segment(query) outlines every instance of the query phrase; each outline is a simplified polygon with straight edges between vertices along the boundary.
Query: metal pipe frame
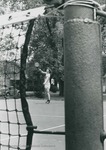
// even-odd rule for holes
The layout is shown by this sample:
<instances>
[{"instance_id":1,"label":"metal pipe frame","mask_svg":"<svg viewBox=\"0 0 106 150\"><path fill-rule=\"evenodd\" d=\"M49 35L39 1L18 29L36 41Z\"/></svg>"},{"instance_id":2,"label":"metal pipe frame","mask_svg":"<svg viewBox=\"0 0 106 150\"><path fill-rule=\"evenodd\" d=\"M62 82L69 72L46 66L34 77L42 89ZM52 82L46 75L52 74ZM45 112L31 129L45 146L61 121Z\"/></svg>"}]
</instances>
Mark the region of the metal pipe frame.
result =
<instances>
[{"instance_id":1,"label":"metal pipe frame","mask_svg":"<svg viewBox=\"0 0 106 150\"><path fill-rule=\"evenodd\" d=\"M82 5L78 5L76 2L76 5L67 4L65 8L64 34L65 66L65 121L66 143L66 150L88 150L86 149L95 150L103 150L103 144L100 139L101 137L101 132L103 129L103 111L102 88L102 84L101 65L102 61L101 54L101 46L100 27L99 23L95 20L96 12L97 8L89 6L89 4L84 6L84 0ZM99 11L98 12L100 15Z\"/></svg>"}]
</instances>

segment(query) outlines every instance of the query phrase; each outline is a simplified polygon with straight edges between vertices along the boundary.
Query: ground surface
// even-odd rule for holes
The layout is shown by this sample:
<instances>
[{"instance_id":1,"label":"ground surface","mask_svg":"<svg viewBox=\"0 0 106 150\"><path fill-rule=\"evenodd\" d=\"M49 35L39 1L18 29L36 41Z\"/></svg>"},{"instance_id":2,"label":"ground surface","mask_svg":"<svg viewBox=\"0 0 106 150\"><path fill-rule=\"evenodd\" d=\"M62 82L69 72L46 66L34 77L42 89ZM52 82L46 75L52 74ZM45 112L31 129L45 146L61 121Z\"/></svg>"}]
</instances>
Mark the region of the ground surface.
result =
<instances>
[{"instance_id":1,"label":"ground surface","mask_svg":"<svg viewBox=\"0 0 106 150\"><path fill-rule=\"evenodd\" d=\"M27 100L29 105L29 109L33 123L34 126L37 126L37 130L44 131L65 131L64 114L64 100L63 98L58 96L58 94L53 94L52 92L51 96L52 96L50 104L45 104L46 100L44 99L39 99L33 96L34 97L27 96ZM14 111L10 111L7 116L7 112L1 111L1 109L5 109L7 104L9 110L14 110L16 104L18 110L21 110L21 105L20 100L17 99L15 103L13 99L3 100L1 97L0 99L0 120L2 120L2 122L0 128L2 132L4 132L8 133L10 129L10 132L11 134L18 133L18 130L20 130L21 134L22 135L26 134L26 126L20 126L22 127L17 126L17 124L8 126L8 123L3 123L3 121L7 121L9 119L10 122L17 122L17 117ZM65 136L63 135L50 135L44 134L46 135L38 134L34 134L33 139L32 145L32 149L30 150L57 150L62 149L60 150L65 150ZM2 144L8 144L9 140L9 136L5 135L1 135L0 138ZM11 136L11 145L16 146L18 142L18 141L17 137ZM22 113L18 113L18 118L21 123L25 122L24 121L23 115ZM21 145L24 147L26 143L25 144L25 139L22 139ZM9 150L6 147L2 147L1 150ZM9 149L10 150L12 150L13 149Z\"/></svg>"},{"instance_id":2,"label":"ground surface","mask_svg":"<svg viewBox=\"0 0 106 150\"><path fill-rule=\"evenodd\" d=\"M44 131L65 131L65 127L64 106L64 98L57 96L59 95L52 94L51 103L49 104L45 104L46 100L44 99L40 99L33 97L28 96L27 98L29 106L29 110L32 118L33 124L35 126L37 126L37 130ZM34 134L33 139L32 145L32 149L30 150L65 150L65 136L63 135L57 135L39 134ZM103 99L103 112L104 126L105 131L106 129L106 94L104 94ZM8 109L10 109L10 110L14 108L14 101L11 99L7 101ZM0 112L0 120L7 120L7 114L1 111ZM4 132L8 131L9 127L4 124L3 123L0 127L1 131ZM11 121L15 121L16 119L14 112L10 112L9 117L9 118ZM5 108L6 102L2 99L0 99L0 109L3 108ZM8 137L6 136L1 136L0 139L2 142L3 143L9 142L8 141ZM26 127L22 125L21 134L26 134ZM24 121L23 114L20 113L18 116L19 116L20 122L22 122ZM12 137L11 144L16 144L17 142L15 137ZM15 125L13 125L11 132L12 133L17 131L17 129ZM18 109L21 109L21 105L19 100L17 100L16 104L17 102ZM104 150L106 150L106 141L104 145ZM22 144L25 145L25 140L22 140ZM8 150L8 149L3 147L1 150ZM9 149L10 150L12 150L13 149Z\"/></svg>"},{"instance_id":3,"label":"ground surface","mask_svg":"<svg viewBox=\"0 0 106 150\"><path fill-rule=\"evenodd\" d=\"M64 131L64 125L65 127L64 120L64 101L60 101L52 100L50 104L45 104L45 100L37 100L35 101L31 101L29 102L29 106L32 118L34 125L37 125L37 130L48 131ZM61 135L49 135L45 134L45 135L38 134L34 134L32 150L36 150L34 149L41 150L57 150L62 149L60 150L65 150L65 136ZM33 108L35 109L32 109Z\"/></svg>"}]
</instances>

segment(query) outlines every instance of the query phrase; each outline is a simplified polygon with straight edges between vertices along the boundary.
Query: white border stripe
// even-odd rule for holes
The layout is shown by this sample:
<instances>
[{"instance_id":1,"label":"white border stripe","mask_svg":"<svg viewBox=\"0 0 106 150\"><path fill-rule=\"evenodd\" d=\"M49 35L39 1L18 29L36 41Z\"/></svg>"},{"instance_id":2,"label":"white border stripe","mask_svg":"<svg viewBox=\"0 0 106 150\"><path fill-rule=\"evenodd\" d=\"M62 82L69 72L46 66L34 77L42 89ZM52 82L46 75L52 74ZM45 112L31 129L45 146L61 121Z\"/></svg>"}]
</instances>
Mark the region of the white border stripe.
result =
<instances>
[{"instance_id":1,"label":"white border stripe","mask_svg":"<svg viewBox=\"0 0 106 150\"><path fill-rule=\"evenodd\" d=\"M64 116L56 116L44 115L32 115L30 116L41 117L53 117L60 118L64 118Z\"/></svg>"},{"instance_id":2,"label":"white border stripe","mask_svg":"<svg viewBox=\"0 0 106 150\"><path fill-rule=\"evenodd\" d=\"M56 126L48 128L47 128L39 131L46 131L58 128L63 127L66 125L64 124L62 125Z\"/></svg>"},{"instance_id":3,"label":"white border stripe","mask_svg":"<svg viewBox=\"0 0 106 150\"><path fill-rule=\"evenodd\" d=\"M58 128L63 127L65 127L65 124L63 124L61 125L52 127L41 130L39 131L46 131ZM5 141L11 139L15 139L19 136L15 137L8 138L0 139L0 141ZM27 134L22 134L25 135Z\"/></svg>"}]
</instances>

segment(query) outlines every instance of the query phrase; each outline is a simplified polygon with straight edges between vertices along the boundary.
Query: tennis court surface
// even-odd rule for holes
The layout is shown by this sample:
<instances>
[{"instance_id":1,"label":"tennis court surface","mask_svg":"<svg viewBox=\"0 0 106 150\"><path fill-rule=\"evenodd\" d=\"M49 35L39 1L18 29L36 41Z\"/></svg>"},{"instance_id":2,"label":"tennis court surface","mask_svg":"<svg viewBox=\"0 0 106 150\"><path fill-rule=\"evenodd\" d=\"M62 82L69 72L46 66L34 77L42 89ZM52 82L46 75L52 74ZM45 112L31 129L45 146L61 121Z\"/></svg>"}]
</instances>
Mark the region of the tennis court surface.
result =
<instances>
[{"instance_id":1,"label":"tennis court surface","mask_svg":"<svg viewBox=\"0 0 106 150\"><path fill-rule=\"evenodd\" d=\"M29 105L29 109L33 123L34 126L37 126L37 130L44 131L65 131L64 114L64 100L60 99L52 99L50 104L46 104L44 99L39 99L32 97L34 98L27 98L28 103ZM9 111L8 113L3 111L0 112L0 120L2 120L2 122L0 126L1 131L4 133L10 133L8 134L1 134L0 139L2 144L5 145L5 144L10 145L14 147L17 147L17 143L19 142L19 137L14 135L20 131L20 133L23 137L22 136L20 142L21 144L21 148L25 148L26 142L26 138L24 137L27 133L26 128L26 126L22 112L21 113L21 103L19 99L18 98L15 102L17 104L18 110L20 110L18 113L18 119L21 124L20 126L17 126L17 124L6 124L5 122L9 120L11 122L17 122L17 116L14 112L14 100L12 99L5 100L1 99L0 100L0 109L2 109L4 110L6 106L5 106L7 103ZM60 135L42 134L38 134L34 133L32 145L32 149L30 150L59 150L57 149L65 150L65 137L64 135ZM2 146L1 150L6 150L9 149L4 146ZM11 148L10 148L11 150L13 149ZM10 141L8 140L11 139Z\"/></svg>"},{"instance_id":2,"label":"tennis court surface","mask_svg":"<svg viewBox=\"0 0 106 150\"><path fill-rule=\"evenodd\" d=\"M28 100L29 106L29 107L31 114L34 125L37 125L37 130L44 131L64 131L65 126L64 119L64 101L58 100L60 101L54 100L52 100L50 104L46 104L45 101L46 100ZM57 149L65 150L65 136L63 135L58 135L36 134L36 133L34 134L32 150L59 150Z\"/></svg>"},{"instance_id":3,"label":"tennis court surface","mask_svg":"<svg viewBox=\"0 0 106 150\"><path fill-rule=\"evenodd\" d=\"M19 140L20 141L21 148L23 148L24 149L26 145L26 136L25 136L27 133L26 126L23 114L21 110L21 103L20 99L15 100L15 104L14 101L14 99L9 99L5 101L4 99L0 98L0 110L4 110L8 108L9 112L5 111L0 111L0 120L2 120L2 122L0 124L0 131L2 131L4 133L10 133L8 134L1 134L0 136L0 140L2 144L1 150L8 150L8 147L3 146L4 145L10 145L16 147L17 147ZM27 99L29 107L29 109L33 123L34 126L37 126L37 130L44 131L60 131L64 132L65 130L65 126L64 107L64 102L63 98L52 97L51 103L49 104L45 104L46 100L33 97L32 98L28 97ZM32 146L31 150L57 150L62 149L60 150L65 150L65 135L58 135L44 134L40 134L34 133L33 139ZM106 95L104 95L103 110L104 126L105 131L106 129ZM17 105L18 112L17 113L12 110L14 110L16 106L14 105ZM18 136L16 136L14 135L16 134L18 135L18 131L21 136L22 136L20 140ZM19 122L20 122L20 126L17 126L17 118L18 118ZM106 150L106 140L104 146L104 150ZM9 150L13 150L11 147ZM12 125L12 122L16 122L16 123L13 123ZM9 124L10 121L11 124ZM8 107L5 106L7 105Z\"/></svg>"}]
</instances>

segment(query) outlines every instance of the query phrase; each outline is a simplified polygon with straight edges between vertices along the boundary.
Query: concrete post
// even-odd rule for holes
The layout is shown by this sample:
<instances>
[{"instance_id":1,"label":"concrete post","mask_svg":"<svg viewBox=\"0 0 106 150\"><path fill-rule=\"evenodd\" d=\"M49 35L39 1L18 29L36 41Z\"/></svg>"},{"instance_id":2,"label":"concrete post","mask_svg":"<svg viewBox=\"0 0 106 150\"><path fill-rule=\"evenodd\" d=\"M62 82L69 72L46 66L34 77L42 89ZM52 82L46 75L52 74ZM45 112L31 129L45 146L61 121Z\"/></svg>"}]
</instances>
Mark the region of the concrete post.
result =
<instances>
[{"instance_id":1,"label":"concrete post","mask_svg":"<svg viewBox=\"0 0 106 150\"><path fill-rule=\"evenodd\" d=\"M65 120L66 128L65 126L66 132L66 150L103 150L103 146L100 140L100 134L103 128L103 113L102 90L101 81L102 83L101 76L101 56L100 27L98 23L95 19L96 13L95 15L95 10L92 5L88 4L84 4L84 1L82 5L77 3L73 5L68 3L65 7L65 17L64 32L65 64Z\"/></svg>"}]
</instances>

